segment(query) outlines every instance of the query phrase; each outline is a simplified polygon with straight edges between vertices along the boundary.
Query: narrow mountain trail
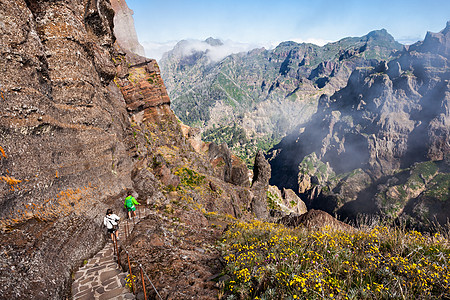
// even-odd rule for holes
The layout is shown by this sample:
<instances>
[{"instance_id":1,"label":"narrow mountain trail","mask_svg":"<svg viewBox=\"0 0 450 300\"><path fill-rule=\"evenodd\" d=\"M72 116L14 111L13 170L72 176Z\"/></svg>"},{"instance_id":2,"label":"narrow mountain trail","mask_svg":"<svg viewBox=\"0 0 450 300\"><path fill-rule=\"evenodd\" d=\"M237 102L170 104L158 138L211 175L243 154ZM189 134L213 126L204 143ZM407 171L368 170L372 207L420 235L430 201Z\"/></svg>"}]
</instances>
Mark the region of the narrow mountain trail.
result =
<instances>
[{"instance_id":1,"label":"narrow mountain trail","mask_svg":"<svg viewBox=\"0 0 450 300\"><path fill-rule=\"evenodd\" d=\"M74 276L74 281L72 285L72 292L73 300L102 300L113 299L117 300L132 299L137 299L132 292L131 288L126 285L126 280L129 273L122 270L118 264L113 242L109 239L104 248L94 256L88 260L86 264L77 270ZM119 242L125 240L125 225L123 221L119 229ZM148 213L145 208L141 212L141 218L145 217ZM129 232L133 230L133 222L128 222ZM136 219L137 223L142 219Z\"/></svg>"}]
</instances>

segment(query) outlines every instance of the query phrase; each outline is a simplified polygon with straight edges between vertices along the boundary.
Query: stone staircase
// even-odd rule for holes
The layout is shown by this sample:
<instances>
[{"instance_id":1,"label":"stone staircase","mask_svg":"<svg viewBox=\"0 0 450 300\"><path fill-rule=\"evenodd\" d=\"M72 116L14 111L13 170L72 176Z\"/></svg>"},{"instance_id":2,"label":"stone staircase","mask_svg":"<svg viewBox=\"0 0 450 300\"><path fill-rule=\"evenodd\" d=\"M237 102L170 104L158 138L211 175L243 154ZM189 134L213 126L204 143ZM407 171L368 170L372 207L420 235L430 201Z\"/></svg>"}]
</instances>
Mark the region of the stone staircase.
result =
<instances>
[{"instance_id":1,"label":"stone staircase","mask_svg":"<svg viewBox=\"0 0 450 300\"><path fill-rule=\"evenodd\" d=\"M128 273L122 271L117 262L117 257L114 253L114 246L113 242L109 240L103 249L100 251L75 273L74 280L72 287L72 292L73 300L100 300L115 299L119 300L130 299L136 299L135 295L132 293L131 288L126 286L126 280ZM119 230L119 242L125 239L125 225L123 221ZM133 230L133 222L128 222L129 232ZM140 212L142 217L146 215L147 211L144 209ZM135 219L136 223L140 221Z\"/></svg>"},{"instance_id":2,"label":"stone staircase","mask_svg":"<svg viewBox=\"0 0 450 300\"><path fill-rule=\"evenodd\" d=\"M90 300L94 299L98 300L115 299L135 299L135 296L131 292L130 288L126 287L126 278L128 273L122 272L117 263L116 257L114 254L114 247L112 242L108 242L106 246L92 258L89 260L87 264L80 268L75 274L74 282L72 286L72 294L74 300Z\"/></svg>"}]
</instances>

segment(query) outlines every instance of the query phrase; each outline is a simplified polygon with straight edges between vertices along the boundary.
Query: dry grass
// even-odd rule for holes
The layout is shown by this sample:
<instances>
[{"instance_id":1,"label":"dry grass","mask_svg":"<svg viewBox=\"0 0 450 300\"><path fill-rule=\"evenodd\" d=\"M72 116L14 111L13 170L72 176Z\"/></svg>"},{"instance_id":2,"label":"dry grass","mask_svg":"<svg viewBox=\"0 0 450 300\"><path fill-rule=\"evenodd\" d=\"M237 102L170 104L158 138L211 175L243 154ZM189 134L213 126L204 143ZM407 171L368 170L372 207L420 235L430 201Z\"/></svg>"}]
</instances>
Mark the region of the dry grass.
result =
<instances>
[{"instance_id":1,"label":"dry grass","mask_svg":"<svg viewBox=\"0 0 450 300\"><path fill-rule=\"evenodd\" d=\"M12 190L13 192L16 188L16 184L17 185L22 181L15 178L11 177L7 175L3 176L0 176L0 181L3 181L10 185L11 192Z\"/></svg>"}]
</instances>

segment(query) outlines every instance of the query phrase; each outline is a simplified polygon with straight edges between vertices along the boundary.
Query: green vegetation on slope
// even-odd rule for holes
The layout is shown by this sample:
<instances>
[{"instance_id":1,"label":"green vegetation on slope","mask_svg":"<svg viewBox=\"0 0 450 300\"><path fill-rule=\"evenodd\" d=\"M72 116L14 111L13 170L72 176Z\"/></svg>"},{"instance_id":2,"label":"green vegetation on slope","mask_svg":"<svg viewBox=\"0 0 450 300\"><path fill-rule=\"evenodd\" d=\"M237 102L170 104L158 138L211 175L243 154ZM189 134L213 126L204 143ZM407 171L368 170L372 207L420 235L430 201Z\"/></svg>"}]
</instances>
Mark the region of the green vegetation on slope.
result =
<instances>
[{"instance_id":1,"label":"green vegetation on slope","mask_svg":"<svg viewBox=\"0 0 450 300\"><path fill-rule=\"evenodd\" d=\"M280 141L280 138L274 138L271 136L265 136L258 138L247 138L244 129L236 124L231 125L233 126L225 126L217 127L213 126L213 128L207 130L202 133L202 140L206 142L214 142L219 145L225 143L233 153L244 161L249 168L253 168L254 158L258 149L262 149L263 151L267 151Z\"/></svg>"},{"instance_id":2,"label":"green vegetation on slope","mask_svg":"<svg viewBox=\"0 0 450 300\"><path fill-rule=\"evenodd\" d=\"M439 200L440 201L446 201L450 200L450 174L439 174L433 178L430 183L430 188L425 192L425 196L434 198Z\"/></svg>"},{"instance_id":3,"label":"green vegetation on slope","mask_svg":"<svg viewBox=\"0 0 450 300\"><path fill-rule=\"evenodd\" d=\"M275 144L291 129L307 120L316 109L318 97L323 93L331 94L345 83L352 70L361 67L373 67L371 59L384 60L391 60L393 51L402 49L400 45L385 30L372 32L362 37L345 38L337 42L328 44L322 47L308 43L283 42L273 50L257 49L249 52L229 55L219 62L211 61L207 52L197 51L186 56L185 47L189 48L189 41L182 41L161 60L162 75L172 102L172 108L182 122L192 127L209 128L214 125L227 131L234 122L243 128L243 120L238 117L245 114L248 119L256 118L258 122L246 124L244 131L247 136L257 135L253 141L243 141L236 137L233 142L226 140L223 132L208 132L203 135L209 140L219 144L225 141L231 149L247 162L249 157L254 157L254 147L258 144L262 144L264 150ZM309 110L308 103L315 108Z\"/></svg>"}]
</instances>

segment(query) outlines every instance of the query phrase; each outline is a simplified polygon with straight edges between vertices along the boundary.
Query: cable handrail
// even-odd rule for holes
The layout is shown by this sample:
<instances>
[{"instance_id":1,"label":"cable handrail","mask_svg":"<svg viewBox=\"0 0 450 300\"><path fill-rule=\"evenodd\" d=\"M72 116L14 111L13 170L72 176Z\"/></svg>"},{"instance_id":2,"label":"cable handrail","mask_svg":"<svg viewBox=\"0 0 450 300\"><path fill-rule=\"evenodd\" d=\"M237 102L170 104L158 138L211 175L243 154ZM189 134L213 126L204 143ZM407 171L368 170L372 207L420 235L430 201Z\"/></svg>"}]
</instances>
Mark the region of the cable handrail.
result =
<instances>
[{"instance_id":1,"label":"cable handrail","mask_svg":"<svg viewBox=\"0 0 450 300\"><path fill-rule=\"evenodd\" d=\"M156 288L153 284L147 273L148 272L144 272L144 274L145 276L152 286L159 298L162 300L162 298L158 292ZM139 264L139 268L144 269L142 263L141 263L136 259L133 258L131 254L130 255L128 251L125 247L121 248L134 260L134 262Z\"/></svg>"},{"instance_id":2,"label":"cable handrail","mask_svg":"<svg viewBox=\"0 0 450 300\"><path fill-rule=\"evenodd\" d=\"M142 275L146 275L145 276L150 283L160 300L161 299L162 300L162 298L145 270L141 262L140 262L131 255L123 244L120 244L120 248L127 254L128 262L129 262L130 256L134 263L138 264L141 271L141 278L143 287L144 295L145 300L147 300L144 278L143 279ZM114 236L113 243L117 244L115 246L117 250L116 254L119 266L121 266L120 261L120 256L118 250L119 241L115 239L115 234ZM134 282L131 269L131 265L129 264L129 270L128 270L131 276L131 279L133 291L134 294ZM124 227L125 232L126 240L127 238L127 233L128 229ZM129 219L127 219L125 227L126 226L130 225L128 223ZM139 218L140 217L140 213L139 209L137 209L139 214ZM133 218L133 223L135 226L134 220Z\"/></svg>"}]
</instances>

